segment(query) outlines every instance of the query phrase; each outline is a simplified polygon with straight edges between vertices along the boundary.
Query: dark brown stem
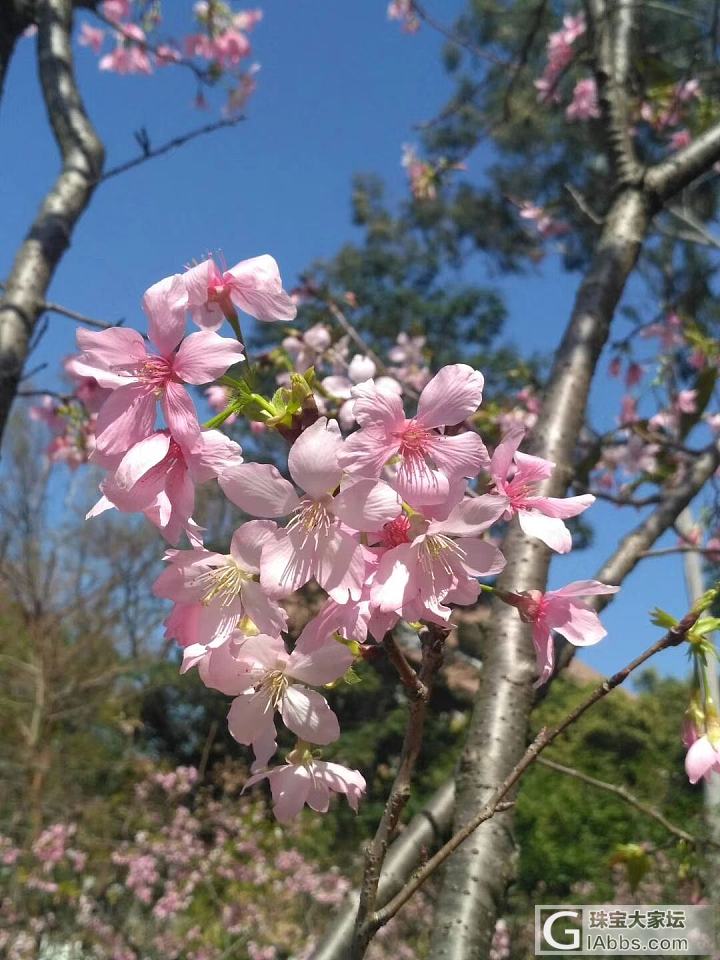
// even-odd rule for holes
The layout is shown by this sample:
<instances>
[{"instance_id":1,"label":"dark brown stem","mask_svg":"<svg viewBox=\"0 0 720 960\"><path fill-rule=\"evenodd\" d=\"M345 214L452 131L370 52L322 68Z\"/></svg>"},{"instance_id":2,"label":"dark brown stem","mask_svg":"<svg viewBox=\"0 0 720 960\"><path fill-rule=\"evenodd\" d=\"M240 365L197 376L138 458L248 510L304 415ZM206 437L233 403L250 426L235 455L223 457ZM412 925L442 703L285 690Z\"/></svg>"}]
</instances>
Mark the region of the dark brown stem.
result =
<instances>
[{"instance_id":1,"label":"dark brown stem","mask_svg":"<svg viewBox=\"0 0 720 960\"><path fill-rule=\"evenodd\" d=\"M695 847L707 842L706 838L700 838L689 833L671 822L657 809L641 800L623 786L610 783L591 776L579 770L540 756L536 759L540 765L610 794L636 809L647 817L656 821L670 833L679 839Z\"/></svg>"},{"instance_id":2,"label":"dark brown stem","mask_svg":"<svg viewBox=\"0 0 720 960\"><path fill-rule=\"evenodd\" d=\"M545 749L574 724L592 707L625 681L632 673L661 651L684 642L688 632L694 626L700 615L699 610L692 610L678 624L626 666L596 688L556 726L541 730L503 781L493 792L485 803L415 874L402 890L388 903L374 914L370 921L375 931L388 922L436 870L484 823L491 820L499 812L508 808L508 799L517 783Z\"/></svg>"},{"instance_id":3,"label":"dark brown stem","mask_svg":"<svg viewBox=\"0 0 720 960\"><path fill-rule=\"evenodd\" d=\"M443 649L448 629L431 624L422 638L422 661L418 675L410 666L392 635L385 637L383 644L410 698L409 714L397 772L386 803L383 814L374 837L367 847L354 935L350 953L351 960L362 960L375 928L368 921L376 906L379 880L385 858L403 811L410 797L412 777L422 744L432 682L441 664Z\"/></svg>"}]
</instances>

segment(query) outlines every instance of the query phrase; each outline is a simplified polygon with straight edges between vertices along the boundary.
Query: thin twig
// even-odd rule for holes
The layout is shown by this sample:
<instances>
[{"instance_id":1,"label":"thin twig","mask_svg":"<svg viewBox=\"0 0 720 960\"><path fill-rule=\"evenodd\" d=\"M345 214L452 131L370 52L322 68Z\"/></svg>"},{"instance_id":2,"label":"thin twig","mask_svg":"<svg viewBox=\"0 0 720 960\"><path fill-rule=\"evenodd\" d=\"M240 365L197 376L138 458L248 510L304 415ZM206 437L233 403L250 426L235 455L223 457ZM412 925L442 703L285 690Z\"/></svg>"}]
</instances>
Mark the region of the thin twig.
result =
<instances>
[{"instance_id":1,"label":"thin twig","mask_svg":"<svg viewBox=\"0 0 720 960\"><path fill-rule=\"evenodd\" d=\"M641 800L623 786L610 783L596 778L576 769L539 756L536 761L541 765L611 794L619 798L645 815L661 824L667 831L682 840L694 846L707 842L705 838L700 838L691 834L669 821L659 810Z\"/></svg>"},{"instance_id":2,"label":"thin twig","mask_svg":"<svg viewBox=\"0 0 720 960\"><path fill-rule=\"evenodd\" d=\"M122 325L125 320L121 320L114 323L103 321L91 318L78 312L49 301L42 301L39 305L39 312L52 312L67 317L76 321L95 328L103 330ZM0 282L0 290L5 290L5 284Z\"/></svg>"},{"instance_id":3,"label":"thin twig","mask_svg":"<svg viewBox=\"0 0 720 960\"><path fill-rule=\"evenodd\" d=\"M380 875L387 851L410 795L412 776L421 747L432 682L441 664L444 644L448 629L431 624L423 638L423 655L419 674L416 675L392 637L384 641L385 648L411 698L408 720L397 772L375 835L366 850L365 864L351 953L352 960L361 960L376 928L371 919L375 908Z\"/></svg>"},{"instance_id":4,"label":"thin twig","mask_svg":"<svg viewBox=\"0 0 720 960\"><path fill-rule=\"evenodd\" d=\"M643 558L649 558L669 556L671 555L693 553L716 559L720 558L720 550L703 548L690 545L680 545L672 547L661 548L645 551L639 555Z\"/></svg>"},{"instance_id":5,"label":"thin twig","mask_svg":"<svg viewBox=\"0 0 720 960\"><path fill-rule=\"evenodd\" d=\"M539 755L543 751L592 707L628 678L636 670L659 652L682 643L700 615L700 611L693 610L659 640L648 648L624 668L602 683L576 707L555 727L542 729L529 746L522 757L505 779L495 790L489 800L463 828L455 833L447 843L417 871L402 890L368 920L371 936L391 919L422 885L479 826L497 813L500 805Z\"/></svg>"},{"instance_id":6,"label":"thin twig","mask_svg":"<svg viewBox=\"0 0 720 960\"><path fill-rule=\"evenodd\" d=\"M136 157L123 163L107 169L99 179L98 183L103 183L109 179L136 167L147 161L163 155L195 139L223 129L232 127L245 120L244 115L234 117L227 117L195 129L166 141L158 147L146 149Z\"/></svg>"},{"instance_id":7,"label":"thin twig","mask_svg":"<svg viewBox=\"0 0 720 960\"><path fill-rule=\"evenodd\" d=\"M461 37L439 21L415 0L413 0L412 7L414 13L430 27L439 33L452 43L461 47L477 58L485 60L495 65L503 67L510 67L510 63L480 48L471 42Z\"/></svg>"}]
</instances>

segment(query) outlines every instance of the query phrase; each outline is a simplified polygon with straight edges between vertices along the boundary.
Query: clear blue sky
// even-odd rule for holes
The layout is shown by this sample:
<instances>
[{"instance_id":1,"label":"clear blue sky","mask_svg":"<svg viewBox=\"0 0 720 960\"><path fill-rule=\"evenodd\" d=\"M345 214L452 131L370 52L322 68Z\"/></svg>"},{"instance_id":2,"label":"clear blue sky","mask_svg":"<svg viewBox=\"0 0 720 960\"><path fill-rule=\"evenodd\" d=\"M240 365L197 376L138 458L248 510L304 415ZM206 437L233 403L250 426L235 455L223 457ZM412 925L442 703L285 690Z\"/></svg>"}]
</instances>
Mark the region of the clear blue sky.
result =
<instances>
[{"instance_id":1,"label":"clear blue sky","mask_svg":"<svg viewBox=\"0 0 720 960\"><path fill-rule=\"evenodd\" d=\"M278 259L287 287L312 259L331 254L354 234L350 222L350 180L357 171L374 171L386 178L391 199L403 197L406 182L399 163L402 142L414 140L413 125L438 111L450 89L439 60L443 40L426 27L411 37L386 21L386 0L265 0L265 19L254 33L254 58L262 64L258 89L249 106L247 121L234 129L214 134L108 182L99 189L53 282L49 298L90 315L142 325L139 300L146 287L210 250L222 250L230 262L269 251ZM15 249L57 169L57 155L43 111L35 70L33 39L21 40L0 107L0 206L3 222L0 277L7 275ZM101 74L90 51L80 47L75 57L86 106L107 146L110 166L136 154L133 131L145 126L155 144L215 117L193 109L194 84L184 71L167 69L150 78ZM646 612L658 602L681 614L686 605L679 558L647 560L603 617L611 634L600 645L583 652L583 659L603 671L613 671L658 635ZM550 254L534 274L501 280L509 310L507 336L529 348L551 353L569 314L578 277L562 274L556 256ZM622 526L614 509L601 505L591 511L597 539L592 549L558 559L553 565L552 586L591 576L615 545L633 511L624 512ZM53 316L49 332L30 364L50 363L36 382L53 387L58 360L74 348L73 323ZM607 381L603 371L593 399L593 411L605 425L617 407L618 389ZM676 649L656 663L661 672L684 672L685 656ZM448 22L464 4L458 0L436 1L436 9ZM165 1L165 8L177 12L182 5ZM486 282L480 265L470 269Z\"/></svg>"}]
</instances>

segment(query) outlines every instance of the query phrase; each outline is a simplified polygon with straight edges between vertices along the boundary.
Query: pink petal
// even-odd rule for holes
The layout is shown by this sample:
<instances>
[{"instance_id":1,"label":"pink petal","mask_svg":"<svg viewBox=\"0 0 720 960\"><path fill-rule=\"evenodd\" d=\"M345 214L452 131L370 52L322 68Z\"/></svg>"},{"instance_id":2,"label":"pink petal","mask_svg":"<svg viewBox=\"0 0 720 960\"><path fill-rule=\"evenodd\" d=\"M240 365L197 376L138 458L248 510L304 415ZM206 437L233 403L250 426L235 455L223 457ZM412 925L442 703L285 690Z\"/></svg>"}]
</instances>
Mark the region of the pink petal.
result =
<instances>
[{"instance_id":1,"label":"pink petal","mask_svg":"<svg viewBox=\"0 0 720 960\"><path fill-rule=\"evenodd\" d=\"M478 434L469 431L455 436L439 435L431 439L430 446L431 456L435 464L451 478L458 477L475 477L481 469L489 467L490 459L485 445Z\"/></svg>"},{"instance_id":2,"label":"pink petal","mask_svg":"<svg viewBox=\"0 0 720 960\"><path fill-rule=\"evenodd\" d=\"M520 526L527 536L538 538L549 547L559 553L564 554L569 552L572 547L572 541L571 534L561 519L549 517L537 511L519 510L518 517Z\"/></svg>"},{"instance_id":3,"label":"pink petal","mask_svg":"<svg viewBox=\"0 0 720 960\"><path fill-rule=\"evenodd\" d=\"M366 532L373 532L381 530L384 524L394 519L400 513L402 505L399 495L384 481L372 479L359 479L345 486L332 502L333 513L347 526L357 531Z\"/></svg>"},{"instance_id":4,"label":"pink petal","mask_svg":"<svg viewBox=\"0 0 720 960\"><path fill-rule=\"evenodd\" d=\"M257 319L265 322L280 321L292 321L298 313L295 304L283 289L278 265L271 255L262 255L239 263L226 272L234 278L230 297L238 307Z\"/></svg>"},{"instance_id":5,"label":"pink petal","mask_svg":"<svg viewBox=\"0 0 720 960\"><path fill-rule=\"evenodd\" d=\"M105 401L98 415L96 426L96 445L99 452L107 456L122 455L134 444L144 439L153 432L156 416L156 401L152 394L144 384L131 383L116 390Z\"/></svg>"},{"instance_id":6,"label":"pink petal","mask_svg":"<svg viewBox=\"0 0 720 960\"><path fill-rule=\"evenodd\" d=\"M163 356L169 356L181 340L185 330L185 313L187 306L187 295L181 275L175 274L154 284L145 293L143 299L143 307L148 317L148 327L150 340L156 345Z\"/></svg>"},{"instance_id":7,"label":"pink petal","mask_svg":"<svg viewBox=\"0 0 720 960\"><path fill-rule=\"evenodd\" d=\"M299 500L293 486L283 478L277 468L269 464L243 463L233 466L223 471L218 478L221 488L230 501L250 515L262 517L276 517L286 515L299 505Z\"/></svg>"},{"instance_id":8,"label":"pink petal","mask_svg":"<svg viewBox=\"0 0 720 960\"><path fill-rule=\"evenodd\" d=\"M419 457L408 458L404 457L394 478L391 482L403 500L413 505L442 503L448 498L450 486L448 478L442 471L433 469L425 460Z\"/></svg>"},{"instance_id":9,"label":"pink petal","mask_svg":"<svg viewBox=\"0 0 720 960\"><path fill-rule=\"evenodd\" d=\"M329 808L331 791L325 780L315 777L311 782L311 784L306 801L307 805L316 812L323 813L327 812Z\"/></svg>"},{"instance_id":10,"label":"pink petal","mask_svg":"<svg viewBox=\"0 0 720 960\"><path fill-rule=\"evenodd\" d=\"M208 330L202 330L185 337L173 361L173 371L184 382L196 385L208 383L224 375L230 366L244 359L243 345L233 339L221 337L217 334Z\"/></svg>"},{"instance_id":11,"label":"pink petal","mask_svg":"<svg viewBox=\"0 0 720 960\"><path fill-rule=\"evenodd\" d=\"M288 469L295 482L313 498L320 499L339 485L342 472L338 464L338 453L342 445L342 439L337 421L321 417L307 429L303 431L291 447L288 458Z\"/></svg>"},{"instance_id":12,"label":"pink petal","mask_svg":"<svg viewBox=\"0 0 720 960\"><path fill-rule=\"evenodd\" d=\"M162 400L162 408L170 432L174 439L185 449L193 449L200 437L200 426L195 408L187 391L180 383L170 382L166 384Z\"/></svg>"},{"instance_id":13,"label":"pink petal","mask_svg":"<svg viewBox=\"0 0 720 960\"><path fill-rule=\"evenodd\" d=\"M280 709L282 718L286 727L297 736L313 744L324 745L338 739L340 732L339 723L336 716L322 695L303 686L292 685L287 688Z\"/></svg>"},{"instance_id":14,"label":"pink petal","mask_svg":"<svg viewBox=\"0 0 720 960\"><path fill-rule=\"evenodd\" d=\"M352 390L352 396L355 400L353 414L360 427L382 426L385 434L401 427L406 422L401 398L395 394L389 394L378 389L376 385L371 379L355 386Z\"/></svg>"},{"instance_id":15,"label":"pink petal","mask_svg":"<svg viewBox=\"0 0 720 960\"><path fill-rule=\"evenodd\" d=\"M527 509L537 510L549 517L565 519L576 516L588 509L595 501L595 496L587 494L579 496L566 498L536 497L531 497L526 500Z\"/></svg>"},{"instance_id":16,"label":"pink petal","mask_svg":"<svg viewBox=\"0 0 720 960\"><path fill-rule=\"evenodd\" d=\"M500 573L506 565L505 557L499 549L493 545L484 541L473 539L461 539L456 542L460 550L461 564L466 572L474 576L490 576Z\"/></svg>"},{"instance_id":17,"label":"pink petal","mask_svg":"<svg viewBox=\"0 0 720 960\"><path fill-rule=\"evenodd\" d=\"M286 674L304 683L314 686L321 686L332 682L343 676L354 660L353 653L342 643L335 640L309 652L301 653L296 650L290 655L286 669Z\"/></svg>"},{"instance_id":18,"label":"pink petal","mask_svg":"<svg viewBox=\"0 0 720 960\"><path fill-rule=\"evenodd\" d=\"M254 581L248 581L243 584L241 591L244 612L261 631L272 635L286 629L287 625L287 615L283 609L270 599L266 595L260 584Z\"/></svg>"},{"instance_id":19,"label":"pink petal","mask_svg":"<svg viewBox=\"0 0 720 960\"><path fill-rule=\"evenodd\" d=\"M242 462L241 447L234 441L218 430L202 430L197 442L190 451L184 451L189 471L195 482L202 483L219 476L223 472L231 467L237 466Z\"/></svg>"},{"instance_id":20,"label":"pink petal","mask_svg":"<svg viewBox=\"0 0 720 960\"><path fill-rule=\"evenodd\" d=\"M378 477L388 459L399 451L399 441L387 436L383 427L366 427L357 431L346 439L338 455L338 465L349 474L370 477Z\"/></svg>"},{"instance_id":21,"label":"pink petal","mask_svg":"<svg viewBox=\"0 0 720 960\"><path fill-rule=\"evenodd\" d=\"M113 479L116 486L126 491L131 489L155 466L162 462L167 454L170 444L170 437L163 432L158 432L137 443L126 453L116 471Z\"/></svg>"},{"instance_id":22,"label":"pink petal","mask_svg":"<svg viewBox=\"0 0 720 960\"><path fill-rule=\"evenodd\" d=\"M493 476L504 482L512 465L516 452L525 435L525 428L521 426L514 426L506 434L496 448L491 459L491 471Z\"/></svg>"},{"instance_id":23,"label":"pink petal","mask_svg":"<svg viewBox=\"0 0 720 960\"><path fill-rule=\"evenodd\" d=\"M567 611L561 624L555 624L550 609L545 616L550 626L565 637L569 642L577 646L588 646L596 643L606 636L607 632L602 625L596 612L579 603L573 603L567 602Z\"/></svg>"},{"instance_id":24,"label":"pink petal","mask_svg":"<svg viewBox=\"0 0 720 960\"><path fill-rule=\"evenodd\" d=\"M694 784L711 772L714 766L720 759L720 754L714 749L707 736L702 736L694 742L687 752L685 760L685 767L690 783Z\"/></svg>"},{"instance_id":25,"label":"pink petal","mask_svg":"<svg viewBox=\"0 0 720 960\"><path fill-rule=\"evenodd\" d=\"M507 506L507 498L488 494L478 497L470 497L465 499L451 511L447 519L432 521L427 528L427 534L442 533L447 535L465 537L474 536L486 530L501 517Z\"/></svg>"},{"instance_id":26,"label":"pink petal","mask_svg":"<svg viewBox=\"0 0 720 960\"><path fill-rule=\"evenodd\" d=\"M411 544L402 544L385 552L382 556L371 589L371 602L386 612L400 612L406 597L411 598L417 593L414 574L417 563L417 557Z\"/></svg>"},{"instance_id":27,"label":"pink petal","mask_svg":"<svg viewBox=\"0 0 720 960\"><path fill-rule=\"evenodd\" d=\"M288 765L272 773L270 780L271 789L273 800L273 812L277 820L282 823L288 823L298 815L302 809L312 786L312 776L305 766L299 765Z\"/></svg>"},{"instance_id":28,"label":"pink petal","mask_svg":"<svg viewBox=\"0 0 720 960\"><path fill-rule=\"evenodd\" d=\"M318 537L315 562L315 576L318 582L336 602L343 604L360 598L365 580L365 563L362 549L358 541L343 531L335 528L327 537Z\"/></svg>"},{"instance_id":29,"label":"pink petal","mask_svg":"<svg viewBox=\"0 0 720 960\"><path fill-rule=\"evenodd\" d=\"M542 622L533 624L532 628L533 642L535 647L537 659L537 664L539 676L534 685L536 687L540 686L548 680L552 674L554 666L554 643L551 630Z\"/></svg>"},{"instance_id":30,"label":"pink petal","mask_svg":"<svg viewBox=\"0 0 720 960\"><path fill-rule=\"evenodd\" d=\"M260 559L263 546L276 531L278 526L273 522L268 520L253 520L242 525L234 533L231 541L230 554L239 566L246 571L257 574L260 569Z\"/></svg>"},{"instance_id":31,"label":"pink petal","mask_svg":"<svg viewBox=\"0 0 720 960\"><path fill-rule=\"evenodd\" d=\"M76 333L78 345L82 352L80 362L99 369L111 371L131 369L146 360L148 354L143 338L139 332L129 328L116 327L99 332L79 328Z\"/></svg>"},{"instance_id":32,"label":"pink petal","mask_svg":"<svg viewBox=\"0 0 720 960\"><path fill-rule=\"evenodd\" d=\"M288 532L279 529L275 536L264 545L261 560L261 586L271 598L278 598L290 595L310 580L314 576L315 543L299 531Z\"/></svg>"},{"instance_id":33,"label":"pink petal","mask_svg":"<svg viewBox=\"0 0 720 960\"><path fill-rule=\"evenodd\" d=\"M233 700L228 715L228 728L230 733L236 741L244 745L250 745L254 740L258 740L265 736L274 736L274 714L270 702L270 694L266 691L261 690L257 692L241 694Z\"/></svg>"},{"instance_id":34,"label":"pink petal","mask_svg":"<svg viewBox=\"0 0 720 960\"><path fill-rule=\"evenodd\" d=\"M476 411L481 402L484 383L484 375L465 364L457 364L444 367L432 378L422 391L418 404L417 417L426 427L460 424Z\"/></svg>"},{"instance_id":35,"label":"pink petal","mask_svg":"<svg viewBox=\"0 0 720 960\"><path fill-rule=\"evenodd\" d=\"M582 597L598 595L605 595L617 593L620 589L620 586L607 585L595 580L584 580L570 583L563 587L557 590L550 591L545 596L562 597Z\"/></svg>"}]
</instances>

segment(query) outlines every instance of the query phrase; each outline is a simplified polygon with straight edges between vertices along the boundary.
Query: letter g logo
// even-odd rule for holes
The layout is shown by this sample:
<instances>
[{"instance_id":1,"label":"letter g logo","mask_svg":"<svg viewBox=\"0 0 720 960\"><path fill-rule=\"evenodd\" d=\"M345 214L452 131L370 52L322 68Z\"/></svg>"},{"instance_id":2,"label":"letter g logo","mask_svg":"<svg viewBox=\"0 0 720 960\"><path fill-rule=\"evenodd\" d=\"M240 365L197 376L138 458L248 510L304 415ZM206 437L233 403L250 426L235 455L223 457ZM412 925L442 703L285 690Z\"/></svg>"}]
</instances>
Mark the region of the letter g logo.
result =
<instances>
[{"instance_id":1,"label":"letter g logo","mask_svg":"<svg viewBox=\"0 0 720 960\"><path fill-rule=\"evenodd\" d=\"M565 927L561 932L565 937L570 937L569 942L562 943L555 939L553 931L554 925L558 919L563 917L572 918L576 920L581 916L581 912L576 910L561 910L550 914L543 923L542 932L544 939L549 946L560 951L565 951L578 950L580 946L580 940L581 934L579 929Z\"/></svg>"}]
</instances>

